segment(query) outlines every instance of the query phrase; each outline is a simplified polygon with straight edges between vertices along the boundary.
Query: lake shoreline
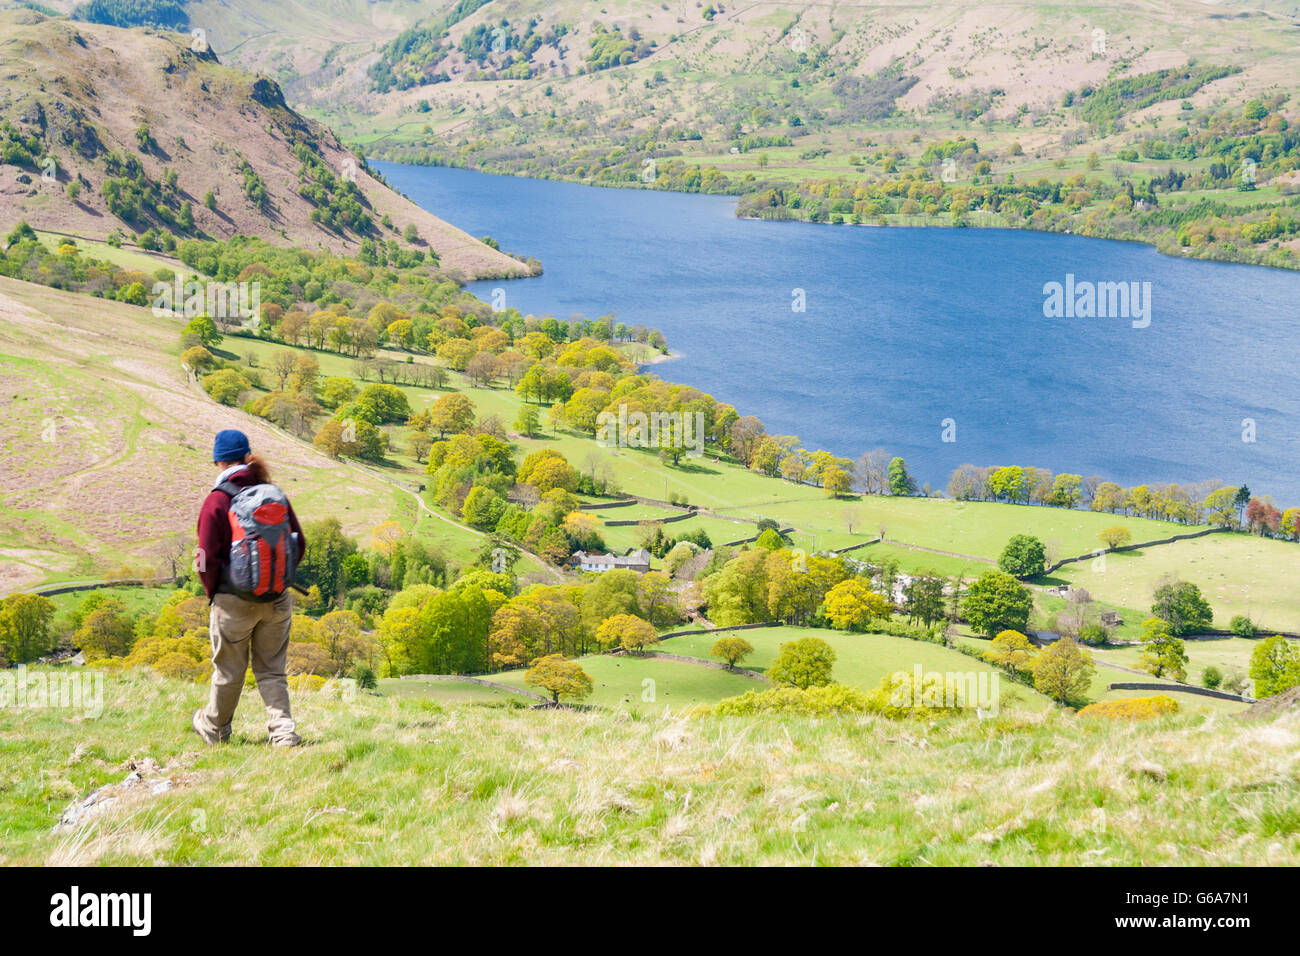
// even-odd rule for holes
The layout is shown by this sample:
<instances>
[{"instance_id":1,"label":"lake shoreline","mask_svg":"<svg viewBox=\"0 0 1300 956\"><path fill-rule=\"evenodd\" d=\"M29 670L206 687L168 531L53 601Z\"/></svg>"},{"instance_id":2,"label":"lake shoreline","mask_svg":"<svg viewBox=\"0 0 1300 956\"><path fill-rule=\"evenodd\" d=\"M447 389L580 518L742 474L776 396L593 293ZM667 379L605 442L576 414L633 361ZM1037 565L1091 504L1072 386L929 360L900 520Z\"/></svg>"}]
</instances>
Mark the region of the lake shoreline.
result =
<instances>
[{"instance_id":1,"label":"lake shoreline","mask_svg":"<svg viewBox=\"0 0 1300 956\"><path fill-rule=\"evenodd\" d=\"M638 368L644 368L657 365L685 357L685 353L679 352L671 349L666 353L659 353L643 362L638 362Z\"/></svg>"},{"instance_id":2,"label":"lake shoreline","mask_svg":"<svg viewBox=\"0 0 1300 956\"><path fill-rule=\"evenodd\" d=\"M579 189L576 183L441 167L383 165L385 176L427 209L457 208L468 232L493 236L512 248L534 249L546 263L545 274L526 283L507 283L509 305L532 315L614 315L620 324L659 328L673 348L669 355L630 349L643 372L699 389L762 421L771 435L797 435L808 446L852 458L877 446L905 459L914 478L941 490L959 465L1031 464L1073 474L1096 474L1125 486L1230 478L1288 500L1300 497L1290 464L1300 449L1289 423L1300 418L1300 404L1289 367L1268 356L1285 354L1285 328L1277 320L1300 294L1295 270L1232 271L1235 264L1161 255L1151 244L1011 228L826 232L784 218L787 228L761 228L737 215L730 197L639 189ZM1137 307L1153 316L1149 329L1133 329L1134 316L1120 314L1067 320L1045 313L1045 289L1072 277L1090 287L1112 282L1146 289ZM1242 441L1243 419L1255 421L1268 442ZM496 284L470 283L467 291L486 295ZM1212 357L1203 348L1207 336L1220 344Z\"/></svg>"},{"instance_id":3,"label":"lake shoreline","mask_svg":"<svg viewBox=\"0 0 1300 956\"><path fill-rule=\"evenodd\" d=\"M1286 273L1300 272L1300 260L1293 266L1257 262L1247 259L1194 254L1184 246L1182 256L1163 249L1156 240L1138 236L1114 236L1094 235L1074 230L1041 229L1006 221L988 224L966 221L958 223L946 222L831 222L798 217L776 218L742 215L737 211L732 213L737 220L757 222L795 222L821 226L866 226L880 228L923 229L996 229L1052 235L1071 235L1083 238L1132 243L1145 246L1170 259L1249 266ZM519 172L488 170L477 167L446 164L422 164L390 159L373 159L368 156L365 160L415 168L452 169L511 179L567 184L592 189L604 189L635 192L659 193L682 196L709 196L731 198L738 210L741 199L758 194L754 192L712 193L672 189L660 189L640 183L599 183L567 177L535 176ZM525 278L529 276L515 276L507 278ZM1205 249L1214 249L1212 244Z\"/></svg>"}]
</instances>

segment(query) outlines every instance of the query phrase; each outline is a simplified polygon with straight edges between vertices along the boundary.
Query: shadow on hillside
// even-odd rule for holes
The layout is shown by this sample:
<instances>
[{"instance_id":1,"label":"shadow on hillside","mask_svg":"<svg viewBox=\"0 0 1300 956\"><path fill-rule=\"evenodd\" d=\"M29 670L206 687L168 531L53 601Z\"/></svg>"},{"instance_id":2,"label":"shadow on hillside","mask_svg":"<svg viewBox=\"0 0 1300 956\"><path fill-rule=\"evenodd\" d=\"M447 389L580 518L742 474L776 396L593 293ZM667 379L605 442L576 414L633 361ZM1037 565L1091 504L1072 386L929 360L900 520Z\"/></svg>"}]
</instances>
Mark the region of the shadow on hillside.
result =
<instances>
[{"instance_id":1,"label":"shadow on hillside","mask_svg":"<svg viewBox=\"0 0 1300 956\"><path fill-rule=\"evenodd\" d=\"M711 475L716 475L721 474L721 470L689 460L685 459L676 466L670 466L673 470L683 472L688 474Z\"/></svg>"}]
</instances>

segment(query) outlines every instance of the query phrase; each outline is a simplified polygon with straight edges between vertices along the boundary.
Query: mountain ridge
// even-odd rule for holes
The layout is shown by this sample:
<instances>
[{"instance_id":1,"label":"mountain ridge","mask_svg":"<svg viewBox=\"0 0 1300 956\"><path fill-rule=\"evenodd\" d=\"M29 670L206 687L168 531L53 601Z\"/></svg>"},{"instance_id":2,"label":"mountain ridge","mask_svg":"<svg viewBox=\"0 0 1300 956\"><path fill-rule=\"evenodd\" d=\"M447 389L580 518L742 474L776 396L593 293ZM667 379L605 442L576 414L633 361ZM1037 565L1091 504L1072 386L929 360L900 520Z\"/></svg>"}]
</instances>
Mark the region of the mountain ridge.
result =
<instances>
[{"instance_id":1,"label":"mountain ridge","mask_svg":"<svg viewBox=\"0 0 1300 956\"><path fill-rule=\"evenodd\" d=\"M27 220L35 228L99 238L131 232L224 239L237 234L257 235L277 243L354 254L366 243L395 243L410 254L433 255L445 271L469 278L527 275L528 267L415 205L386 186L324 126L293 111L275 80L221 64L206 42L179 34L51 19L33 11L0 12L1 107L8 124L0 130L5 168L0 180L0 226Z\"/></svg>"}]
</instances>

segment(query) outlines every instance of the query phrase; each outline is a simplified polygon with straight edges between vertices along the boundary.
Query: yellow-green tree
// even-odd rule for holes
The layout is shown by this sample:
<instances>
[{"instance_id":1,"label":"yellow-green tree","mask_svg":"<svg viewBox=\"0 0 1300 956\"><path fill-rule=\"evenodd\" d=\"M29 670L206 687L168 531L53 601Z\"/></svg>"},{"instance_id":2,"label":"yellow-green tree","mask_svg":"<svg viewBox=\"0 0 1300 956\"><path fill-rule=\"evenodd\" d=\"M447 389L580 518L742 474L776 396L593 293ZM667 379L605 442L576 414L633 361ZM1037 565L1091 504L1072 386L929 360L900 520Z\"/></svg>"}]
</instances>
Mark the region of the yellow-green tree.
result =
<instances>
[{"instance_id":1,"label":"yellow-green tree","mask_svg":"<svg viewBox=\"0 0 1300 956\"><path fill-rule=\"evenodd\" d=\"M891 610L890 602L884 597L874 592L860 579L853 578L838 583L827 592L824 602L825 615L838 630L861 630L871 619L887 617Z\"/></svg>"},{"instance_id":2,"label":"yellow-green tree","mask_svg":"<svg viewBox=\"0 0 1300 956\"><path fill-rule=\"evenodd\" d=\"M52 643L49 630L55 611L55 606L47 597L31 594L15 594L0 601L0 658L7 658L10 663L25 663L51 651Z\"/></svg>"},{"instance_id":3,"label":"yellow-green tree","mask_svg":"<svg viewBox=\"0 0 1300 956\"><path fill-rule=\"evenodd\" d=\"M196 345L184 351L182 355L182 363L196 372L201 372L213 366L215 359L211 352L202 345Z\"/></svg>"},{"instance_id":4,"label":"yellow-green tree","mask_svg":"<svg viewBox=\"0 0 1300 956\"><path fill-rule=\"evenodd\" d=\"M1033 667L1035 688L1059 703L1074 705L1081 703L1085 698L1095 672L1091 653L1079 647L1071 637L1063 637L1039 653Z\"/></svg>"},{"instance_id":5,"label":"yellow-green tree","mask_svg":"<svg viewBox=\"0 0 1300 956\"><path fill-rule=\"evenodd\" d=\"M802 689L829 684L832 678L832 670L836 655L829 644L820 638L808 637L782 644L776 659L768 670L767 675L773 683L790 685Z\"/></svg>"},{"instance_id":6,"label":"yellow-green tree","mask_svg":"<svg viewBox=\"0 0 1300 956\"><path fill-rule=\"evenodd\" d=\"M1253 651L1250 666L1250 675L1254 680L1255 697L1262 698L1273 696L1300 684L1300 654L1293 643L1281 636L1275 636L1260 642Z\"/></svg>"},{"instance_id":7,"label":"yellow-green tree","mask_svg":"<svg viewBox=\"0 0 1300 956\"><path fill-rule=\"evenodd\" d=\"M382 523L373 528L371 532L371 548L385 558L391 558L395 550L405 536L405 532L399 522L389 520Z\"/></svg>"},{"instance_id":8,"label":"yellow-green tree","mask_svg":"<svg viewBox=\"0 0 1300 956\"><path fill-rule=\"evenodd\" d=\"M1144 647L1137 666L1157 677L1171 676L1178 681L1185 681L1188 658L1183 640L1173 635L1167 622L1159 618L1151 617L1144 620L1141 637Z\"/></svg>"},{"instance_id":9,"label":"yellow-green tree","mask_svg":"<svg viewBox=\"0 0 1300 956\"><path fill-rule=\"evenodd\" d=\"M754 649L750 643L742 638L733 636L725 636L716 640L710 651L710 656L723 660L729 668L735 668L739 662L753 653Z\"/></svg>"},{"instance_id":10,"label":"yellow-green tree","mask_svg":"<svg viewBox=\"0 0 1300 956\"><path fill-rule=\"evenodd\" d=\"M387 326L386 333L390 342L404 349L409 349L414 341L414 325L409 319L398 319Z\"/></svg>"},{"instance_id":11,"label":"yellow-green tree","mask_svg":"<svg viewBox=\"0 0 1300 956\"><path fill-rule=\"evenodd\" d=\"M829 497L841 497L849 494L851 490L851 481L849 473L844 469L832 463L826 467L822 475L823 489L825 494Z\"/></svg>"},{"instance_id":12,"label":"yellow-green tree","mask_svg":"<svg viewBox=\"0 0 1300 956\"><path fill-rule=\"evenodd\" d=\"M460 393L450 393L440 397L429 410L429 419L431 427L439 431L440 437L445 437L447 433L456 433L466 431L474 422L474 406L472 400Z\"/></svg>"},{"instance_id":13,"label":"yellow-green tree","mask_svg":"<svg viewBox=\"0 0 1300 956\"><path fill-rule=\"evenodd\" d=\"M413 663L417 656L422 633L418 607L392 607L384 614L376 633L384 657L383 664L386 672L382 676L391 677L411 672Z\"/></svg>"},{"instance_id":14,"label":"yellow-green tree","mask_svg":"<svg viewBox=\"0 0 1300 956\"><path fill-rule=\"evenodd\" d=\"M74 635L74 640L88 661L125 656L130 649L133 637L133 629L122 602L115 598L106 598L86 616Z\"/></svg>"},{"instance_id":15,"label":"yellow-green tree","mask_svg":"<svg viewBox=\"0 0 1300 956\"><path fill-rule=\"evenodd\" d=\"M522 602L505 604L495 611L492 618L489 639L490 660L493 666L499 668L517 667L531 658L544 638L544 624L541 616L536 609Z\"/></svg>"},{"instance_id":16,"label":"yellow-green tree","mask_svg":"<svg viewBox=\"0 0 1300 956\"><path fill-rule=\"evenodd\" d=\"M537 431L540 417L536 407L527 404L523 404L514 423L514 428L528 437L532 438Z\"/></svg>"},{"instance_id":17,"label":"yellow-green tree","mask_svg":"<svg viewBox=\"0 0 1300 956\"><path fill-rule=\"evenodd\" d=\"M630 614L618 614L604 620L596 631L595 640L603 647L619 647L631 653L639 653L647 646L658 642L658 636L653 626L640 617Z\"/></svg>"},{"instance_id":18,"label":"yellow-green tree","mask_svg":"<svg viewBox=\"0 0 1300 956\"><path fill-rule=\"evenodd\" d=\"M1132 537L1131 533L1128 528L1121 526L1113 526L1102 530L1098 535L1099 538L1110 550L1128 543Z\"/></svg>"},{"instance_id":19,"label":"yellow-green tree","mask_svg":"<svg viewBox=\"0 0 1300 956\"><path fill-rule=\"evenodd\" d=\"M477 350L473 344L463 339L454 338L448 340L437 347L437 356L451 368L458 371L464 371Z\"/></svg>"},{"instance_id":20,"label":"yellow-green tree","mask_svg":"<svg viewBox=\"0 0 1300 956\"><path fill-rule=\"evenodd\" d=\"M647 620L652 624L658 626L667 626L682 619L677 593L668 577L660 571L650 571L640 576L638 584L638 602Z\"/></svg>"},{"instance_id":21,"label":"yellow-green tree","mask_svg":"<svg viewBox=\"0 0 1300 956\"><path fill-rule=\"evenodd\" d=\"M232 369L223 369L203 377L201 384L205 391L216 401L223 404L232 406L236 404L240 396L252 388L251 383L243 375Z\"/></svg>"},{"instance_id":22,"label":"yellow-green tree","mask_svg":"<svg viewBox=\"0 0 1300 956\"><path fill-rule=\"evenodd\" d=\"M994 638L984 655L985 659L1013 673L1030 662L1034 655L1036 648L1027 636L1017 631L1008 629L1001 632Z\"/></svg>"},{"instance_id":23,"label":"yellow-green tree","mask_svg":"<svg viewBox=\"0 0 1300 956\"><path fill-rule=\"evenodd\" d=\"M520 465L517 474L517 481L522 484L530 484L543 494L555 488L560 488L572 492L576 490L578 482L578 474L560 452L550 449L544 449L528 454Z\"/></svg>"},{"instance_id":24,"label":"yellow-green tree","mask_svg":"<svg viewBox=\"0 0 1300 956\"><path fill-rule=\"evenodd\" d=\"M590 695L593 688L593 682L580 666L558 654L552 654L535 660L525 675L525 682L551 694L554 703L558 703L561 697L572 700L581 700Z\"/></svg>"}]
</instances>

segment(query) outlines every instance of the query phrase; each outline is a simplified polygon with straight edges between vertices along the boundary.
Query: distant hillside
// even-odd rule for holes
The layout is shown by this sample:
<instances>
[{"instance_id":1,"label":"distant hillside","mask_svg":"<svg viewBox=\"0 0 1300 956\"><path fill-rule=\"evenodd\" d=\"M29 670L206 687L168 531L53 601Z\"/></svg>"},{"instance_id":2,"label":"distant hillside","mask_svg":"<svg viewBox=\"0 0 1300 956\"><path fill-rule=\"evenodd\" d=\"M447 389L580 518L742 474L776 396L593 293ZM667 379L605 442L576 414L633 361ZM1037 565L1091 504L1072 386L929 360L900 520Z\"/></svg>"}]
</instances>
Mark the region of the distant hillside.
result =
<instances>
[{"instance_id":1,"label":"distant hillside","mask_svg":"<svg viewBox=\"0 0 1300 956\"><path fill-rule=\"evenodd\" d=\"M1247 71L1242 82L1221 88L1248 96L1297 87L1297 0L1239 0L1230 4L1175 0L1159 4L1112 0L1082 5L1066 0L1026 4L948 0L932 3L696 3L631 0L598 5L568 0L542 5L518 0L443 0L431 3L345 1L303 7L274 0L198 1L186 5L192 24L206 29L217 49L280 80L291 102L336 114L380 117L407 112L407 133L417 126L426 100L436 121L444 108L464 120L494 117L507 121L538 111L550 118L582 121L588 134L615 129L627 119L643 129L665 124L721 132L734 123L752 127L780 125L794 112L815 129L868 119L846 91L858 81L896 73L916 78L896 102L899 113L917 118L1012 119L1037 127L1061 106L1063 94L1086 85L1202 60L1231 63Z\"/></svg>"},{"instance_id":2,"label":"distant hillside","mask_svg":"<svg viewBox=\"0 0 1300 956\"><path fill-rule=\"evenodd\" d=\"M740 215L837 223L1025 228L1149 242L1168 254L1296 268L1300 263L1300 27L1296 0L1036 2L767 2L737 3L630 0L597 4L566 0L540 5L522 0L445 0L429 3L334 0L309 7L273 0L198 0L185 6L192 27L204 30L223 57L277 79L294 107L330 125L346 143L372 158L608 185L738 195Z\"/></svg>"},{"instance_id":3,"label":"distant hillside","mask_svg":"<svg viewBox=\"0 0 1300 956\"><path fill-rule=\"evenodd\" d=\"M524 274L527 267L428 213L386 187L325 128L289 109L275 80L223 65L201 37L47 18L33 11L0 12L0 183L0 228L25 219L36 228L100 238L116 233L146 235L145 245L166 241L168 235L224 238L238 233L262 236L272 241L340 252L357 249L363 242L394 242L469 278Z\"/></svg>"}]
</instances>

